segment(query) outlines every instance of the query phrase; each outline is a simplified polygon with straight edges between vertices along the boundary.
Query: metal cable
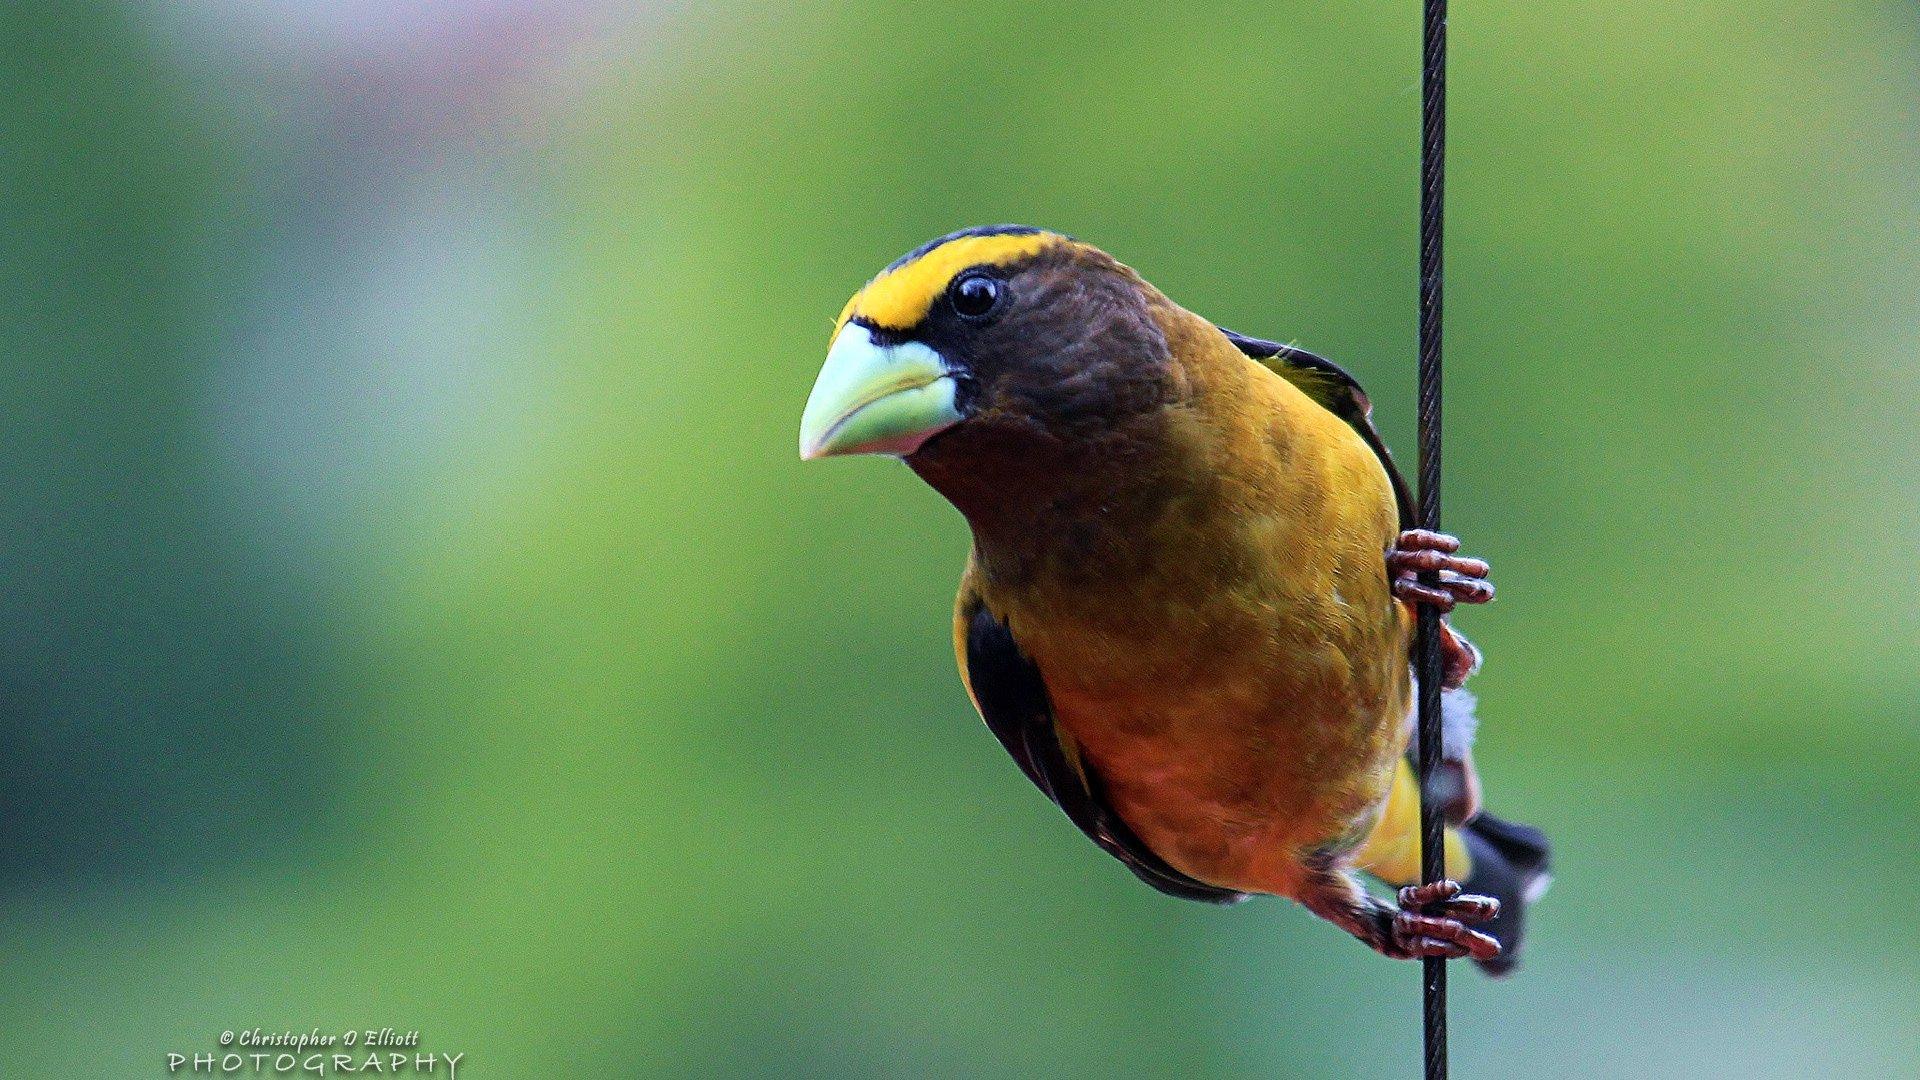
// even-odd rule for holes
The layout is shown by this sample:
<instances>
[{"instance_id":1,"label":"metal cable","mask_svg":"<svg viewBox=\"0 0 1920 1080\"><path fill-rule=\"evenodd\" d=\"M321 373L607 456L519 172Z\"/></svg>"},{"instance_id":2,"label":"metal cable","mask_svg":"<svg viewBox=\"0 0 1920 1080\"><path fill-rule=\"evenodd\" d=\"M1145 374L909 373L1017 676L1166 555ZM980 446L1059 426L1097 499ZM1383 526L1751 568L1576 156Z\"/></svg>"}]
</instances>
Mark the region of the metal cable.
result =
<instances>
[{"instance_id":1,"label":"metal cable","mask_svg":"<svg viewBox=\"0 0 1920 1080\"><path fill-rule=\"evenodd\" d=\"M1418 351L1418 525L1435 532L1441 527L1443 226L1444 206L1446 0L1424 0L1421 182ZM1417 771L1420 790L1421 868L1423 884L1445 878L1443 822L1429 785L1442 759L1440 612L1425 603L1419 607L1415 653L1419 687ZM1430 957L1423 960L1423 1037L1426 1080L1447 1080L1447 1054L1446 959ZM1431 584L1436 575L1425 574Z\"/></svg>"}]
</instances>

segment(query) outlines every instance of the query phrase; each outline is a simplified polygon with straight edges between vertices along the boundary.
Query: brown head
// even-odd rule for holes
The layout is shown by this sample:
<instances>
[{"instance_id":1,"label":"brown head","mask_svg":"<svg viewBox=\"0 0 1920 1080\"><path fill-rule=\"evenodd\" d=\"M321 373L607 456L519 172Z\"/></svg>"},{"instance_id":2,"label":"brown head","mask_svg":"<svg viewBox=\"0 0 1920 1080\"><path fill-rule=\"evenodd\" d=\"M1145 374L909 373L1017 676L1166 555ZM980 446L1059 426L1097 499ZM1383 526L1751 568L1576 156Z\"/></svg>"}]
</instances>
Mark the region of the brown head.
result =
<instances>
[{"instance_id":1,"label":"brown head","mask_svg":"<svg viewBox=\"0 0 1920 1080\"><path fill-rule=\"evenodd\" d=\"M992 226L953 233L917 248L882 271L847 303L801 424L802 457L879 452L901 457L972 519L1012 500L1029 503L1056 497L1058 488L1092 463L1117 464L1130 432L1184 394L1184 378L1172 357L1163 323L1178 310L1130 269L1099 250L1055 233L1019 226Z\"/></svg>"}]
</instances>

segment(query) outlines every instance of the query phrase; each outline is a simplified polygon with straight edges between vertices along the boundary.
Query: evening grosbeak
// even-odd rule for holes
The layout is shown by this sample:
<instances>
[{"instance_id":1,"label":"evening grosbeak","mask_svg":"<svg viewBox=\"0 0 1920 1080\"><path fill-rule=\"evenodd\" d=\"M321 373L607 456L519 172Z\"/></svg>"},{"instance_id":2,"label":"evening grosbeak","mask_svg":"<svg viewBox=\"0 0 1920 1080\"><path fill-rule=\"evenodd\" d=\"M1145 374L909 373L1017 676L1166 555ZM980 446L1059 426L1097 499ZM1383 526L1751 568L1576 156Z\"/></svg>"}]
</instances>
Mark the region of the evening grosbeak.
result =
<instances>
[{"instance_id":1,"label":"evening grosbeak","mask_svg":"<svg viewBox=\"0 0 1920 1080\"><path fill-rule=\"evenodd\" d=\"M1347 372L1308 352L1230 333L1182 308L1106 253L1056 233L1014 225L969 229L934 240L889 265L847 303L800 424L803 458L875 452L899 457L966 517L974 544L959 587L954 629L959 668L979 713L1023 771L1090 838L1153 887L1178 897L1229 904L1257 892L1292 898L1389 957L1470 957L1498 975L1515 963L1525 908L1546 886L1548 846L1539 831L1480 814L1471 756L1471 698L1457 688L1478 665L1479 653L1445 623L1447 846L1448 881L1419 887L1418 794L1409 765L1413 604L1481 603L1493 596L1485 562L1460 556L1454 538L1412 529L1409 495L1373 425L1367 398ZM1392 905L1363 888L1357 870L1402 888Z\"/></svg>"}]
</instances>

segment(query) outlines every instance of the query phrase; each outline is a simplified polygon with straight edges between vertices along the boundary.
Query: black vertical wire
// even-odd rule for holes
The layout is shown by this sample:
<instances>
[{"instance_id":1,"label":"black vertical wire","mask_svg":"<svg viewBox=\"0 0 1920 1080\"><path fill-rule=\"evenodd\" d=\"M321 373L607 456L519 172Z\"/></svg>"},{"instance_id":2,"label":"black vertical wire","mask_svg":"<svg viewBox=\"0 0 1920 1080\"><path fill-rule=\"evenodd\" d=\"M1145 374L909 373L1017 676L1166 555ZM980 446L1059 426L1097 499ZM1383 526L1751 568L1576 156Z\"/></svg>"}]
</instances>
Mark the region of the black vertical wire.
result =
<instances>
[{"instance_id":1,"label":"black vertical wire","mask_svg":"<svg viewBox=\"0 0 1920 1080\"><path fill-rule=\"evenodd\" d=\"M1443 226L1444 204L1446 0L1424 0L1420 246L1418 350L1418 525L1436 531L1441 527ZM1419 605L1416 644L1418 679L1418 771L1423 884L1444 878L1443 823L1429 784L1441 764L1441 691L1440 612L1430 604ZM1444 1080L1448 1075L1446 989L1447 971L1445 958L1429 957L1423 960L1423 1037L1426 1080Z\"/></svg>"}]
</instances>

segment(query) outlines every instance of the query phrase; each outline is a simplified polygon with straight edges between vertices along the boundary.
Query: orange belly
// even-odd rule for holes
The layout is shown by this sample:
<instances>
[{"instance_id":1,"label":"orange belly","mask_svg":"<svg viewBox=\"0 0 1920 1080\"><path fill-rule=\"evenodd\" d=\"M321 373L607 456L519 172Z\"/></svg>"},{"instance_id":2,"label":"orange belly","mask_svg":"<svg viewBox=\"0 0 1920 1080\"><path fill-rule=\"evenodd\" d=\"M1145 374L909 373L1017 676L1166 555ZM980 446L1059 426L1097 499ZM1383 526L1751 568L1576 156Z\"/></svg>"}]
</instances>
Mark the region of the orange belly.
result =
<instances>
[{"instance_id":1,"label":"orange belly","mask_svg":"<svg viewBox=\"0 0 1920 1080\"><path fill-rule=\"evenodd\" d=\"M1112 807L1153 851L1179 870L1207 883L1247 891L1293 896L1306 858L1317 852L1338 853L1361 842L1385 803L1395 762L1404 746L1409 684L1402 618L1396 606L1382 605L1382 617L1370 622L1339 613L1297 609L1286 615L1201 620L1213 633L1155 635L1155 642L1037 650L1061 734L1102 780ZM1072 634L1075 643L1101 642L1100 636Z\"/></svg>"}]
</instances>

